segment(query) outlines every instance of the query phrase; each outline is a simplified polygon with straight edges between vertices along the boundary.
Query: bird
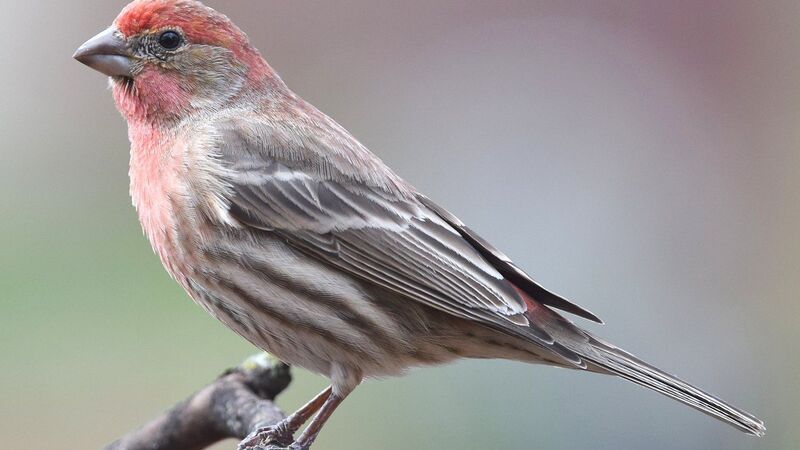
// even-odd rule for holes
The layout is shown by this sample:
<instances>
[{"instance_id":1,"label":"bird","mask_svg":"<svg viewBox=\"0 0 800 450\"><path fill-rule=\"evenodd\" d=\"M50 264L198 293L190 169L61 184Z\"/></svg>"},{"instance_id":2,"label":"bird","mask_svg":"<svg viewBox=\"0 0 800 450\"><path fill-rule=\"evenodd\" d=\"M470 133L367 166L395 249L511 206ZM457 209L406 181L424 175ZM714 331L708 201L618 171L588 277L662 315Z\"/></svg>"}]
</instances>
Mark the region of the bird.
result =
<instances>
[{"instance_id":1,"label":"bird","mask_svg":"<svg viewBox=\"0 0 800 450\"><path fill-rule=\"evenodd\" d=\"M413 367L441 365L462 358L515 360L616 376L673 398L751 435L764 436L763 421L649 364L576 325L567 315L603 323L595 314L546 289L455 216L402 179L339 124L291 90L230 18L196 0L136 0L124 7L111 26L80 46L73 58L109 77L115 104L127 123L130 143L130 193L142 228L167 271L198 305L248 341L285 362L330 378L330 386L278 425L257 430L239 446L243 449L270 443L294 450L310 448L328 419L348 395L366 379L401 375Z\"/></svg>"}]
</instances>

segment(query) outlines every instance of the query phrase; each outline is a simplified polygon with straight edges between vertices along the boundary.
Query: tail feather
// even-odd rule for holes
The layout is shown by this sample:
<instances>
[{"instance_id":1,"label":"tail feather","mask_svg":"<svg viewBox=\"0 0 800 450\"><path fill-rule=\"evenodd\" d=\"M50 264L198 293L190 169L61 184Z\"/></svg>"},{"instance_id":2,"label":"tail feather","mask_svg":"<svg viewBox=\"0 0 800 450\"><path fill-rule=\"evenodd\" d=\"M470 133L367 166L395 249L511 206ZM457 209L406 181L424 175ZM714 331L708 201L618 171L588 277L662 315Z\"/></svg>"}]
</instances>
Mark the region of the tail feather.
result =
<instances>
[{"instance_id":1,"label":"tail feather","mask_svg":"<svg viewBox=\"0 0 800 450\"><path fill-rule=\"evenodd\" d=\"M628 353L612 345L595 338L591 338L590 343L594 352L584 352L591 354L582 355L593 364L617 376L653 390L672 398L731 425L740 430L759 437L765 434L766 428L763 422L754 416L727 403L681 380L650 365Z\"/></svg>"},{"instance_id":2,"label":"tail feather","mask_svg":"<svg viewBox=\"0 0 800 450\"><path fill-rule=\"evenodd\" d=\"M765 434L766 428L763 422L754 416L727 403L687 383L588 333L554 311L536 302L526 294L522 293L529 306L526 317L554 338L554 342L584 359L583 364L573 364L575 369L585 369L614 375L650 389L681 402L747 433L760 437Z\"/></svg>"}]
</instances>

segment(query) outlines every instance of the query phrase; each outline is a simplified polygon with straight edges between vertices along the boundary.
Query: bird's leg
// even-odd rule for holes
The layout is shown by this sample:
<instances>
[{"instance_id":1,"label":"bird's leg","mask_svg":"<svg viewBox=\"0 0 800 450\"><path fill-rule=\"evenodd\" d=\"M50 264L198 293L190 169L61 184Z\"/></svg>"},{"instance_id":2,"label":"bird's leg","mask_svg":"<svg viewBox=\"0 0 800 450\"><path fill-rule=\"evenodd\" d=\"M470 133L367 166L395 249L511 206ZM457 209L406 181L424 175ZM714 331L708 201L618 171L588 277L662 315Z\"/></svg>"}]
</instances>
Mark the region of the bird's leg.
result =
<instances>
[{"instance_id":1,"label":"bird's leg","mask_svg":"<svg viewBox=\"0 0 800 450\"><path fill-rule=\"evenodd\" d=\"M283 446L289 445L293 439L294 433L314 415L318 411L325 405L327 400L331 397L332 388L328 387L305 405L285 419L275 425L258 429L245 438L239 446L239 450L243 450L273 443Z\"/></svg>"},{"instance_id":2,"label":"bird's leg","mask_svg":"<svg viewBox=\"0 0 800 450\"><path fill-rule=\"evenodd\" d=\"M331 395L332 388L328 387L305 405L275 426L276 430L285 433L286 436L290 437L318 411L322 408Z\"/></svg>"},{"instance_id":3,"label":"bird's leg","mask_svg":"<svg viewBox=\"0 0 800 450\"><path fill-rule=\"evenodd\" d=\"M328 397L324 404L317 414L298 439L292 444L291 449L303 450L307 450L316 439L324 425L336 409L350 392L342 394L334 393Z\"/></svg>"}]
</instances>

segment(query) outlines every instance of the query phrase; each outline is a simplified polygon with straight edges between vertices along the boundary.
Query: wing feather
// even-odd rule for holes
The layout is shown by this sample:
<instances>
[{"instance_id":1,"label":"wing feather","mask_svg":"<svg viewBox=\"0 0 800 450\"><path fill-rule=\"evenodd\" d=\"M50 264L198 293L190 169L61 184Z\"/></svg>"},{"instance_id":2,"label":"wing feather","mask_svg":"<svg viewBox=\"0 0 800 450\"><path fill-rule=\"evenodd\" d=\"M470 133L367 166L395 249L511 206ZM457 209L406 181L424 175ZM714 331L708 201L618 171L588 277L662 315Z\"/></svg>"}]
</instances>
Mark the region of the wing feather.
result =
<instances>
[{"instance_id":1,"label":"wing feather","mask_svg":"<svg viewBox=\"0 0 800 450\"><path fill-rule=\"evenodd\" d=\"M290 245L326 264L334 266L363 280L457 317L476 321L505 332L529 338L573 363L580 360L575 354L556 344L550 334L527 319L528 305L515 286L486 254L445 214L425 202L426 198L382 188L375 183L357 182L345 176L335 176L337 168L320 168L294 154L289 157L270 150L267 139L249 139L241 134L223 130L219 145L220 159L230 171L229 211L232 217L244 225L277 234Z\"/></svg>"},{"instance_id":2,"label":"wing feather","mask_svg":"<svg viewBox=\"0 0 800 450\"><path fill-rule=\"evenodd\" d=\"M420 194L419 200L457 230L463 238L467 241L498 269L503 276L510 280L517 286L541 303L598 323L604 323L601 319L586 309L544 288L518 267L504 254L498 250L464 224L456 217L427 198Z\"/></svg>"}]
</instances>

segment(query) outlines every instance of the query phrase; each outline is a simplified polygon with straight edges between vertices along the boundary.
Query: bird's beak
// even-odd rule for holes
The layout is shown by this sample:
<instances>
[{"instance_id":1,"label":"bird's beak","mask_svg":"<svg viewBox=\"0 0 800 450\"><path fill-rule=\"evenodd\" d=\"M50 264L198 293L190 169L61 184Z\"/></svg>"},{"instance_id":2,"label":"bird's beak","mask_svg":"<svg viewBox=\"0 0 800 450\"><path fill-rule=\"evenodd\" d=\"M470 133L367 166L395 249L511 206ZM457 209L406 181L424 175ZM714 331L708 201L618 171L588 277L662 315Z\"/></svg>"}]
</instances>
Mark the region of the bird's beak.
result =
<instances>
[{"instance_id":1,"label":"bird's beak","mask_svg":"<svg viewBox=\"0 0 800 450\"><path fill-rule=\"evenodd\" d=\"M118 29L112 26L89 40L77 49L73 57L78 61L106 75L114 77L131 77L132 63L131 59L132 55Z\"/></svg>"}]
</instances>

